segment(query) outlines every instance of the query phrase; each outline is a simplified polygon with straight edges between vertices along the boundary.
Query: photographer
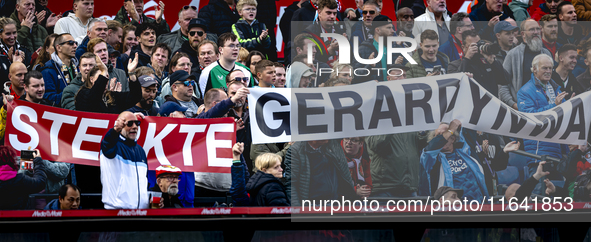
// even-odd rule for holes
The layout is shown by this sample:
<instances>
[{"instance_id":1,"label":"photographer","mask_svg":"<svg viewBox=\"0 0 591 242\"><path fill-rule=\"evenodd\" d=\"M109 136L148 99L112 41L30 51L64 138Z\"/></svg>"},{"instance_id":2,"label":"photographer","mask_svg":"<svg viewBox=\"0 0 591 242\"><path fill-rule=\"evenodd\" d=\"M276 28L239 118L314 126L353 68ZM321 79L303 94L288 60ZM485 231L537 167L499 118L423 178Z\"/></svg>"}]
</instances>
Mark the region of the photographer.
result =
<instances>
[{"instance_id":1,"label":"photographer","mask_svg":"<svg viewBox=\"0 0 591 242\"><path fill-rule=\"evenodd\" d=\"M34 174L32 178L19 171L20 163L20 158L17 158L16 152L13 148L5 146L0 146L0 194L4 194L4 198L0 200L0 209L9 209L13 210L18 209L25 209L27 205L27 201L29 194L37 193L43 190L46 185L47 176L45 172L45 164L41 158L39 150L32 151L33 161L33 166Z\"/></svg>"},{"instance_id":2,"label":"photographer","mask_svg":"<svg viewBox=\"0 0 591 242\"><path fill-rule=\"evenodd\" d=\"M509 77L501 63L495 60L495 55L498 51L498 46L484 40L480 40L480 38L476 31L470 30L464 32L462 35L462 40L464 52L463 58L450 63L449 69L450 73L457 72L468 72L473 74L473 78L482 86L496 97L498 97L498 85L509 85Z\"/></svg>"}]
</instances>

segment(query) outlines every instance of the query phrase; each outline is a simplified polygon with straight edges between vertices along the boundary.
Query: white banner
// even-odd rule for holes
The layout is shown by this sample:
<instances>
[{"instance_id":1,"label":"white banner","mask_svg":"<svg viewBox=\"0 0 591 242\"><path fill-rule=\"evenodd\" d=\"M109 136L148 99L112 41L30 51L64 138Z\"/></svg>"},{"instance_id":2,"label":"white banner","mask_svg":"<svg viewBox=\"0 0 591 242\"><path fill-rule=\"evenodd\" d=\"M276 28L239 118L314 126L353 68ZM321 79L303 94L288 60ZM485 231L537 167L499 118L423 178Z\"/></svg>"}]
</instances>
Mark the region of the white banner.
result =
<instances>
[{"instance_id":1,"label":"white banner","mask_svg":"<svg viewBox=\"0 0 591 242\"><path fill-rule=\"evenodd\" d=\"M251 88L249 98L252 137L255 144L344 138L408 132L436 129L441 122L449 122L454 119L460 120L463 127L490 133L521 138L567 144L585 144L591 117L591 110L585 107L591 105L591 92L583 93L549 110L538 113L525 113L514 110L489 93L475 81L462 74L452 74L440 76L410 79L386 82L368 82L355 85L334 87L285 89L281 88Z\"/></svg>"}]
</instances>

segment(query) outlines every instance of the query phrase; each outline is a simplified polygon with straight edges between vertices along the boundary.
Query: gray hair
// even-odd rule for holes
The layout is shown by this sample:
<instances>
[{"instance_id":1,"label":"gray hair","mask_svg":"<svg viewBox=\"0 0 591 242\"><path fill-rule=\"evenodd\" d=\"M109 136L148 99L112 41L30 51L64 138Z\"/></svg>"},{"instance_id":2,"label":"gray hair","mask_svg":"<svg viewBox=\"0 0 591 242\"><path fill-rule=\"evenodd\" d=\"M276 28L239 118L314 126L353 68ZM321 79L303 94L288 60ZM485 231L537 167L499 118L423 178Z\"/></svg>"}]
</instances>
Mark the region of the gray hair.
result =
<instances>
[{"instance_id":1,"label":"gray hair","mask_svg":"<svg viewBox=\"0 0 591 242\"><path fill-rule=\"evenodd\" d=\"M531 72L532 71L533 73L534 69L538 69L540 61L544 58L545 58L551 62L552 63L554 63L553 59L548 55L546 54L537 54L539 55L535 56L532 62Z\"/></svg>"},{"instance_id":2,"label":"gray hair","mask_svg":"<svg viewBox=\"0 0 591 242\"><path fill-rule=\"evenodd\" d=\"M93 28L97 22L102 22L106 24L104 25L107 25L106 21L104 19L100 18L95 18L90 21L88 29L89 31L93 29Z\"/></svg>"},{"instance_id":3,"label":"gray hair","mask_svg":"<svg viewBox=\"0 0 591 242\"><path fill-rule=\"evenodd\" d=\"M368 0L368 1L364 3L362 7L366 5L374 5L376 8L377 12L380 12L381 14L381 10L377 1L378 0Z\"/></svg>"},{"instance_id":4,"label":"gray hair","mask_svg":"<svg viewBox=\"0 0 591 242\"><path fill-rule=\"evenodd\" d=\"M463 12L454 13L450 20L450 30L451 34L455 34L458 27L463 27L464 25L464 21L462 21L466 18L469 18L469 16L467 13Z\"/></svg>"}]
</instances>

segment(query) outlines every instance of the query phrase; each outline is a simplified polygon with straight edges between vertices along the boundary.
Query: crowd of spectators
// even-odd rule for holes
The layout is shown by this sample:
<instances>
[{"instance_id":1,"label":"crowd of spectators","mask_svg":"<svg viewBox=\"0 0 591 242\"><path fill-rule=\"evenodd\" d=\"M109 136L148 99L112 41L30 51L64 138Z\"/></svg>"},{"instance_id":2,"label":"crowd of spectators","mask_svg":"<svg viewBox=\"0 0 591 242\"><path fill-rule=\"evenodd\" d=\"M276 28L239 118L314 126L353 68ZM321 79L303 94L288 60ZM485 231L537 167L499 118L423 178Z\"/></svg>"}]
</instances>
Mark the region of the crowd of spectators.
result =
<instances>
[{"instance_id":1,"label":"crowd of spectators","mask_svg":"<svg viewBox=\"0 0 591 242\"><path fill-rule=\"evenodd\" d=\"M153 19L143 14L143 0L125 0L112 21L93 17L95 0L74 0L71 11L59 17L35 0L18 0L11 6L3 6L0 12L0 77L3 94L0 136L4 140L8 104L15 99L72 110L119 115L114 127L102 139L99 167L43 160L34 152L34 169L22 169L20 158L12 148L0 146L0 192L15 195L0 201L0 209L44 208L49 209L79 209L81 193L100 193L103 208L149 208L151 192L163 193L160 207L228 206L201 201L199 197L232 197L234 206L299 206L303 199L317 200L374 197L403 198L429 196L482 201L483 196L525 197L532 194L569 196L589 201L589 165L591 154L588 147L518 139L463 128L458 120L442 123L437 130L340 139L260 144L252 144L247 97L250 88L316 88L464 73L512 109L532 113L551 109L565 101L591 89L591 36L589 27L576 20L591 20L591 7L583 1L549 0L536 7L526 0L513 0L509 4L494 0L480 0L466 12L450 13L445 0L396 1L395 9L385 9L380 0L356 1L356 8L343 9L337 0L299 0L289 6L279 21L285 48L285 58L277 59L275 28L275 0L212 0L202 9L190 5L168 11L178 11L178 30L172 32L163 16L165 4L159 1ZM149 172L145 151L134 141L144 116L187 118L234 117L237 128L231 173L186 172L170 165ZM367 65L354 60L350 64L339 64L339 43L336 38L321 37L321 33L334 33L359 42L358 56L365 59L382 58L375 64ZM411 55L417 64L413 65L400 54L387 57L387 49L410 46L405 42L394 42L391 46L381 45L390 35L414 38L419 46ZM541 170L546 161L515 155L516 150L562 159L564 170L557 164ZM28 195L35 193L55 194L58 199L27 204ZM356 68L384 68L369 75L353 75ZM508 179L516 169L525 171L521 179ZM320 73L319 68L332 68L332 74ZM383 14L393 12L397 13L395 20ZM507 193L498 187L508 185Z\"/></svg>"}]
</instances>

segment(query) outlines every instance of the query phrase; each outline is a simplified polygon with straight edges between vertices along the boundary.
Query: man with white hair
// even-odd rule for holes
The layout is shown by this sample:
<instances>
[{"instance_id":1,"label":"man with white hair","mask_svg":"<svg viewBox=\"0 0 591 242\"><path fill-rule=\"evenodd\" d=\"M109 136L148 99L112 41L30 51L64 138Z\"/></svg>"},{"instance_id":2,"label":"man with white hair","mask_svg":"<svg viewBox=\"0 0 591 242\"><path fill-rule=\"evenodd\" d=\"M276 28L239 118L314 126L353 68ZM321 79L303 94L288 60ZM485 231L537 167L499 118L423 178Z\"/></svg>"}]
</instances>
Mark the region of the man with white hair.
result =
<instances>
[{"instance_id":1,"label":"man with white hair","mask_svg":"<svg viewBox=\"0 0 591 242\"><path fill-rule=\"evenodd\" d=\"M182 171L178 167L167 165L161 165L156 170L156 185L150 189L150 191L161 192L164 206L164 208L184 208L179 198L179 176L182 175Z\"/></svg>"},{"instance_id":2,"label":"man with white hair","mask_svg":"<svg viewBox=\"0 0 591 242\"><path fill-rule=\"evenodd\" d=\"M507 85L503 85L499 87L499 98L508 105L516 109L518 108L517 99L517 92L523 85L523 84L530 80L531 72L531 64L534 57L540 54L552 55L548 50L543 48L543 44L540 25L535 20L529 19L522 22L520 27L522 37L524 41L523 43L509 51L504 61L503 66L510 76L512 81Z\"/></svg>"},{"instance_id":3,"label":"man with white hair","mask_svg":"<svg viewBox=\"0 0 591 242\"><path fill-rule=\"evenodd\" d=\"M519 91L517 95L519 111L529 113L536 113L551 109L561 104L569 93L562 91L560 85L556 84L552 79L552 75L554 63L553 59L548 55L540 54L534 57L531 70L532 72L531 78ZM524 139L524 148L526 152L544 156L545 155L559 159L562 159L562 154L568 152L568 146L554 143ZM532 158L527 158L527 163L529 167L530 174L534 174L540 161ZM562 177L558 177L548 178L551 180L558 180ZM536 194L542 194L541 190L537 190ZM550 171L555 175L560 173Z\"/></svg>"},{"instance_id":4,"label":"man with white hair","mask_svg":"<svg viewBox=\"0 0 591 242\"><path fill-rule=\"evenodd\" d=\"M446 0L427 0L427 8L425 9L425 13L419 16L415 19L415 23L413 33L417 42L419 42L421 33L428 29L434 30L438 33L439 43L446 43L451 35L450 32L450 22L451 18L448 14L447 9Z\"/></svg>"}]
</instances>

